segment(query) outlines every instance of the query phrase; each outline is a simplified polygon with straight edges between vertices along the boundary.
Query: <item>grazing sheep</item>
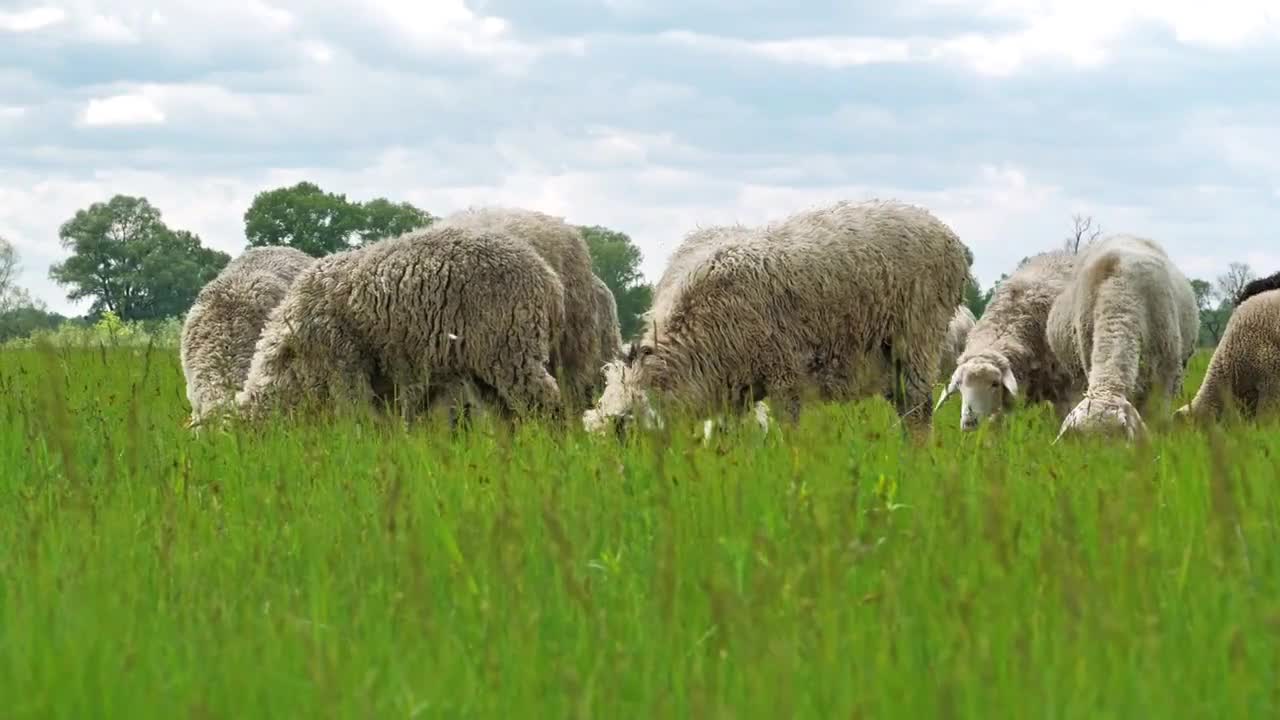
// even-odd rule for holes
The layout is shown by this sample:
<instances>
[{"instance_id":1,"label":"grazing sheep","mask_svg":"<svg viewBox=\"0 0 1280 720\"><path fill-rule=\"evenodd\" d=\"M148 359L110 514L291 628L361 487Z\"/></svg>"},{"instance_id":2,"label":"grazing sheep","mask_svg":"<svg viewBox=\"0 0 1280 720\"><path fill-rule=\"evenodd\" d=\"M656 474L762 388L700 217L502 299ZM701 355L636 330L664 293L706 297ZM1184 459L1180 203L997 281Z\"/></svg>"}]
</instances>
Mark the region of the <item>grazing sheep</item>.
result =
<instances>
[{"instance_id":1,"label":"grazing sheep","mask_svg":"<svg viewBox=\"0 0 1280 720\"><path fill-rule=\"evenodd\" d=\"M219 274L202 288L184 321L179 350L186 386L186 393L192 410L188 427L196 427L217 410L229 407L246 380L255 345L271 310L283 299L290 284L315 258L292 247L265 246L250 248L225 266Z\"/></svg>"},{"instance_id":2,"label":"grazing sheep","mask_svg":"<svg viewBox=\"0 0 1280 720\"><path fill-rule=\"evenodd\" d=\"M1241 293L1238 304L1210 361L1205 378L1194 399L1175 413L1176 418L1216 419L1221 416L1229 403L1236 404L1246 417L1254 417L1280 407L1280 283L1263 283Z\"/></svg>"},{"instance_id":3,"label":"grazing sheep","mask_svg":"<svg viewBox=\"0 0 1280 720\"><path fill-rule=\"evenodd\" d=\"M321 258L295 281L282 303L274 310L257 346L247 381L236 402L251 415L277 404L288 410L304 401L361 403L385 401L397 393L406 421L439 400L440 395L473 388L499 398L508 410L520 417L541 410L558 413L562 405L557 382L548 371L553 339L559 337L564 321L564 289L554 270L525 242L497 229L477 229L439 223L367 246Z\"/></svg>"},{"instance_id":4,"label":"grazing sheep","mask_svg":"<svg viewBox=\"0 0 1280 720\"><path fill-rule=\"evenodd\" d=\"M564 289L564 321L560 336L553 343L551 373L558 376L564 401L577 409L591 403L593 391L598 384L600 367L608 358L608 348L601 347L600 338L604 330L598 327L596 276L593 272L589 249L581 230L560 218L532 210L504 207L482 207L460 210L438 221L444 226L484 230L500 230L530 245L556 273Z\"/></svg>"},{"instance_id":5,"label":"grazing sheep","mask_svg":"<svg viewBox=\"0 0 1280 720\"><path fill-rule=\"evenodd\" d=\"M1161 246L1148 238L1119 234L1092 243L1080 254L1073 278L1049 312L1047 338L1052 351L1078 381L1084 379L1084 396L1063 421L1058 439L1070 433L1123 432L1130 440L1146 430L1139 409L1158 392L1171 399L1180 391L1186 366L1195 349L1199 331L1198 309L1190 282L1176 267Z\"/></svg>"},{"instance_id":6,"label":"grazing sheep","mask_svg":"<svg viewBox=\"0 0 1280 720\"><path fill-rule=\"evenodd\" d=\"M1066 287L1075 270L1075 256L1059 250L1035 255L1023 261L1012 274L997 285L990 301L971 332L935 410L957 391L962 395L961 428L965 431L975 431L983 419L1009 406L1020 393L1028 403L1053 402L1060 416L1066 413L1074 380L1064 365L1055 358L1044 335L1051 306Z\"/></svg>"},{"instance_id":7,"label":"grazing sheep","mask_svg":"<svg viewBox=\"0 0 1280 720\"><path fill-rule=\"evenodd\" d=\"M594 293L595 325L598 335L598 357L606 362L615 360L622 356L622 339L616 301L614 296L606 284L596 276L592 276Z\"/></svg>"},{"instance_id":8,"label":"grazing sheep","mask_svg":"<svg viewBox=\"0 0 1280 720\"><path fill-rule=\"evenodd\" d=\"M966 305L959 305L948 327L941 353L938 377L942 379L949 378L954 371L958 357L963 352L969 335L977 321L972 311Z\"/></svg>"},{"instance_id":9,"label":"grazing sheep","mask_svg":"<svg viewBox=\"0 0 1280 720\"><path fill-rule=\"evenodd\" d=\"M705 412L728 408L738 413L767 396L781 398L792 421L798 416L802 395L814 390L823 399L845 399L870 394L854 375L868 364L877 370L870 386L878 393L885 384L878 368L889 367L903 389L894 394L898 410L914 427L927 426L931 415L930 388L938 369L938 356L949 323L961 299L967 276L965 249L955 233L925 210L898 202L842 203L801 212L762 228L729 227L695 232L686 241L699 242L719 233L719 239L693 252L676 251L679 259L658 284L643 336L633 344L626 360L606 368L606 388L599 403L582 417L589 431L601 429L610 419L626 419L638 413L653 417L648 396L652 391L672 403Z\"/></svg>"}]
</instances>

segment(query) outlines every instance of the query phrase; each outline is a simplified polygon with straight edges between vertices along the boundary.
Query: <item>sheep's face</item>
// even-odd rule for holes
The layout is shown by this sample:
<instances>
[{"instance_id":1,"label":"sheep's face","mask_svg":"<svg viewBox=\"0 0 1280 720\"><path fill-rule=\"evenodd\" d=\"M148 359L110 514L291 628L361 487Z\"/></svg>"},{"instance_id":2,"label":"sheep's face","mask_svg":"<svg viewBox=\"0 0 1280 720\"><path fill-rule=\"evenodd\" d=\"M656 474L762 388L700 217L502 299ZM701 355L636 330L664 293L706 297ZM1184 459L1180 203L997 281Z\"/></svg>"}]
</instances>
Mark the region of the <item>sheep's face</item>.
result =
<instances>
[{"instance_id":1,"label":"sheep's face","mask_svg":"<svg viewBox=\"0 0 1280 720\"><path fill-rule=\"evenodd\" d=\"M1018 388L1016 379L1010 369L987 360L973 359L963 363L954 371L948 387L939 401L938 408L951 395L958 391L962 398L961 427L962 431L975 431L982 420L998 412L1004 407L1006 390L1010 396L1016 396Z\"/></svg>"},{"instance_id":2,"label":"sheep's face","mask_svg":"<svg viewBox=\"0 0 1280 720\"><path fill-rule=\"evenodd\" d=\"M605 377L605 386L601 396L594 407L584 412L583 419L584 428L589 432L596 433L604 431L612 424L620 433L638 414L651 423L657 421L656 415L649 404L647 395L637 380L635 370L623 361L613 361L605 365L602 370Z\"/></svg>"}]
</instances>

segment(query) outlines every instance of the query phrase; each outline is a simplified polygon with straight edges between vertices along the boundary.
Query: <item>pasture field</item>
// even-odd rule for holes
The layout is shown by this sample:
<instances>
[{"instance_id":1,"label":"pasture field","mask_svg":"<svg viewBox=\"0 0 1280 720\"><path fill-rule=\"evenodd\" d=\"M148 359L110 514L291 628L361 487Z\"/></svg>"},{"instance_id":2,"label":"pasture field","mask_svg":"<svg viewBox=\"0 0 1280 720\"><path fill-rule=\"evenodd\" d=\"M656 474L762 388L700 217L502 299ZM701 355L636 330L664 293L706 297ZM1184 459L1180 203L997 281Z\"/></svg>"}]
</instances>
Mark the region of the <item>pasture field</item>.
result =
<instances>
[{"instance_id":1,"label":"pasture field","mask_svg":"<svg viewBox=\"0 0 1280 720\"><path fill-rule=\"evenodd\" d=\"M0 713L4 718L517 718L1280 718L1280 424L1173 430L1152 417L1153 442L1135 447L1097 441L1050 445L1058 427L1047 409L1030 409L968 436L958 430L958 401L947 405L926 447L912 447L883 401L812 409L798 426L763 438L750 425L701 447L694 421L626 442L528 425L511 434L483 421L467 436L354 418L189 436L182 427L188 412L175 349L31 349L0 352ZM1208 358L1200 355L1187 391L1194 390Z\"/></svg>"}]
</instances>

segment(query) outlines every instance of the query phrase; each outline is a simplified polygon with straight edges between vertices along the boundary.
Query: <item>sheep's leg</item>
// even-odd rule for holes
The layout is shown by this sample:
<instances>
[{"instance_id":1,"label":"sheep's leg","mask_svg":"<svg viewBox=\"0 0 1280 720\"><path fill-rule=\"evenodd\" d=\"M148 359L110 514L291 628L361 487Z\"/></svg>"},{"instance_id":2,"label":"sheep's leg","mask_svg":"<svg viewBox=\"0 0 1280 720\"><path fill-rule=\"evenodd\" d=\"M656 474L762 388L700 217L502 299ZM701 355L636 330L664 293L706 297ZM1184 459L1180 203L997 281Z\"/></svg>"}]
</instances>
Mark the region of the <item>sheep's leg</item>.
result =
<instances>
[{"instance_id":1,"label":"sheep's leg","mask_svg":"<svg viewBox=\"0 0 1280 720\"><path fill-rule=\"evenodd\" d=\"M897 410L908 426L917 430L928 429L932 420L932 392L928 362L922 362L918 359L907 358L895 361L895 390Z\"/></svg>"},{"instance_id":2,"label":"sheep's leg","mask_svg":"<svg viewBox=\"0 0 1280 720\"><path fill-rule=\"evenodd\" d=\"M702 443L704 447L710 443L716 426L721 424L719 416L715 418L709 418L704 420L702 432Z\"/></svg>"},{"instance_id":3,"label":"sheep's leg","mask_svg":"<svg viewBox=\"0 0 1280 720\"><path fill-rule=\"evenodd\" d=\"M769 406L762 400L758 400L754 406L754 417L758 426L763 434L768 434L770 425L769 414Z\"/></svg>"}]
</instances>

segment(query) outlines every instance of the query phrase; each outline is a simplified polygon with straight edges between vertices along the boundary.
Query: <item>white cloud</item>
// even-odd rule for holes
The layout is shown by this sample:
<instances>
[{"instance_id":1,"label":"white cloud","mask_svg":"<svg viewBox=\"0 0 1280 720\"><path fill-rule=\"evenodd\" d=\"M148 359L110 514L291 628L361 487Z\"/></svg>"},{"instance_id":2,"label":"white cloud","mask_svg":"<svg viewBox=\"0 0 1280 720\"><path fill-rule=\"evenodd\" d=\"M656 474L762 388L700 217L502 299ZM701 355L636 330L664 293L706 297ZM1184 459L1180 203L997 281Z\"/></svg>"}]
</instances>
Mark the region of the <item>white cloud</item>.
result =
<instances>
[{"instance_id":1,"label":"white cloud","mask_svg":"<svg viewBox=\"0 0 1280 720\"><path fill-rule=\"evenodd\" d=\"M195 129L212 118L241 121L253 120L261 116L260 106L279 109L283 103L278 97L267 95L249 95L233 92L221 86L209 84L189 83L185 84L147 84L128 87L126 92L107 97L90 99L81 116L81 123L86 126L169 125L186 123L187 129Z\"/></svg>"},{"instance_id":2,"label":"white cloud","mask_svg":"<svg viewBox=\"0 0 1280 720\"><path fill-rule=\"evenodd\" d=\"M157 105L153 99L144 94L134 93L91 99L81 116L81 124L92 127L103 126L150 125L164 123L166 119L164 111Z\"/></svg>"},{"instance_id":3,"label":"white cloud","mask_svg":"<svg viewBox=\"0 0 1280 720\"><path fill-rule=\"evenodd\" d=\"M305 41L302 46L303 53L312 61L321 64L326 64L331 63L334 57L334 52L331 46L323 42L317 41Z\"/></svg>"},{"instance_id":4,"label":"white cloud","mask_svg":"<svg viewBox=\"0 0 1280 720\"><path fill-rule=\"evenodd\" d=\"M23 33L37 31L62 22L66 19L66 11L56 7L38 7L15 12L0 12L0 32Z\"/></svg>"},{"instance_id":5,"label":"white cloud","mask_svg":"<svg viewBox=\"0 0 1280 720\"><path fill-rule=\"evenodd\" d=\"M727 52L747 53L782 63L837 68L876 64L961 62L982 75L1008 76L1039 62L1063 62L1080 69L1099 68L1120 52L1132 49L1128 44L1133 32L1147 25L1169 29L1181 44L1218 49L1237 49L1280 37L1280 10L1273 0L1226 0L1210 3L1199 0L920 0L916 8L908 4L908 15L921 19L939 8L1014 24L1014 30L892 37L864 35L794 37L780 40L746 40L679 30L661 34L666 41Z\"/></svg>"},{"instance_id":6,"label":"white cloud","mask_svg":"<svg viewBox=\"0 0 1280 720\"><path fill-rule=\"evenodd\" d=\"M120 17L94 13L86 18L81 24L81 30L85 37L92 42L109 45L132 45L140 42L140 35Z\"/></svg>"},{"instance_id":7,"label":"white cloud","mask_svg":"<svg viewBox=\"0 0 1280 720\"><path fill-rule=\"evenodd\" d=\"M247 12L260 22L271 26L277 30L286 30L292 28L295 22L294 12L269 4L260 0L252 0L244 4Z\"/></svg>"},{"instance_id":8,"label":"white cloud","mask_svg":"<svg viewBox=\"0 0 1280 720\"><path fill-rule=\"evenodd\" d=\"M770 41L750 41L679 30L662 32L659 37L666 41L692 47L704 47L722 51L747 53L783 63L814 65L829 68L839 68L860 65L907 62L919 59L917 50L913 50L914 42L910 40L899 40L871 37L815 37Z\"/></svg>"},{"instance_id":9,"label":"white cloud","mask_svg":"<svg viewBox=\"0 0 1280 720\"><path fill-rule=\"evenodd\" d=\"M1211 3L1200 0L921 0L925 9L947 8L975 14L982 17L1020 22L1025 28L1009 37L1018 39L1016 44L1030 43L1034 37L1047 43L1057 52L1067 51L1068 44L1077 43L1094 48L1116 43L1123 35L1141 25L1152 25L1170 30L1180 44L1214 48L1238 48L1262 41L1280 32L1280 14L1273 0L1217 0Z\"/></svg>"}]
</instances>

